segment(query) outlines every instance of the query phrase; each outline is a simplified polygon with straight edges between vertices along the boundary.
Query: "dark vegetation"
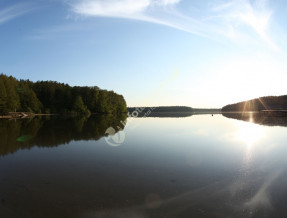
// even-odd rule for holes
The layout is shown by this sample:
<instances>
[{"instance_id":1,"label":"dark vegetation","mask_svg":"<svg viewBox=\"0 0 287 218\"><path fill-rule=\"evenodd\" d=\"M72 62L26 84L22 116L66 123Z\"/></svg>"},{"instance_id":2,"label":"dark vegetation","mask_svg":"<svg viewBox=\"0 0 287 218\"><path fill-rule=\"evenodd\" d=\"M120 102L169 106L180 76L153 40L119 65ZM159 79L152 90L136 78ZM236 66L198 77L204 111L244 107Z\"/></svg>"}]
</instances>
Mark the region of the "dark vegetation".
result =
<instances>
[{"instance_id":1,"label":"dark vegetation","mask_svg":"<svg viewBox=\"0 0 287 218\"><path fill-rule=\"evenodd\" d=\"M12 120L4 119L0 120L0 136L1 140L0 147L0 156L13 153L20 149L29 149L35 146L40 147L54 147L63 144L67 144L71 141L86 140L98 140L105 135L106 128L113 127L117 133L119 129L124 129L124 123L127 117L125 113L120 114L94 115L89 117L85 116L67 117L56 117L52 116L42 117L36 117L32 119L24 119Z\"/></svg>"},{"instance_id":2,"label":"dark vegetation","mask_svg":"<svg viewBox=\"0 0 287 218\"><path fill-rule=\"evenodd\" d=\"M129 116L134 117L185 117L190 116L193 114L193 110L191 107L181 106L161 106L157 107L128 107Z\"/></svg>"},{"instance_id":3,"label":"dark vegetation","mask_svg":"<svg viewBox=\"0 0 287 218\"><path fill-rule=\"evenodd\" d=\"M193 109L195 114L217 114L221 113L221 109L214 108L208 109L210 108L195 108Z\"/></svg>"},{"instance_id":4,"label":"dark vegetation","mask_svg":"<svg viewBox=\"0 0 287 218\"><path fill-rule=\"evenodd\" d=\"M193 108L184 106L160 106L158 107L128 107L129 116L136 117L176 117L191 116L193 113Z\"/></svg>"},{"instance_id":5,"label":"dark vegetation","mask_svg":"<svg viewBox=\"0 0 287 218\"><path fill-rule=\"evenodd\" d=\"M160 106L158 107L128 107L128 110L131 114L133 111L146 112L150 111L157 112L193 112L193 108L184 106Z\"/></svg>"},{"instance_id":6,"label":"dark vegetation","mask_svg":"<svg viewBox=\"0 0 287 218\"><path fill-rule=\"evenodd\" d=\"M234 104L227 105L222 108L222 112L227 112L246 111L254 111L273 110L287 110L287 95L283 95L285 96L274 96L262 97L246 101L241 102Z\"/></svg>"},{"instance_id":7,"label":"dark vegetation","mask_svg":"<svg viewBox=\"0 0 287 218\"><path fill-rule=\"evenodd\" d=\"M160 106L158 107L128 107L129 116L134 117L186 117L191 116L197 114L214 114L221 113L221 109L209 109L193 108L185 106Z\"/></svg>"},{"instance_id":8,"label":"dark vegetation","mask_svg":"<svg viewBox=\"0 0 287 218\"><path fill-rule=\"evenodd\" d=\"M28 80L18 80L11 76L9 77L1 73L0 78L0 113L5 114L12 111L21 111L37 113L75 113L79 114L100 113L112 113L127 112L126 103L124 97L112 91L102 90L96 86L92 87L80 87L78 86L72 87L66 84L50 81L44 81L32 82Z\"/></svg>"}]
</instances>

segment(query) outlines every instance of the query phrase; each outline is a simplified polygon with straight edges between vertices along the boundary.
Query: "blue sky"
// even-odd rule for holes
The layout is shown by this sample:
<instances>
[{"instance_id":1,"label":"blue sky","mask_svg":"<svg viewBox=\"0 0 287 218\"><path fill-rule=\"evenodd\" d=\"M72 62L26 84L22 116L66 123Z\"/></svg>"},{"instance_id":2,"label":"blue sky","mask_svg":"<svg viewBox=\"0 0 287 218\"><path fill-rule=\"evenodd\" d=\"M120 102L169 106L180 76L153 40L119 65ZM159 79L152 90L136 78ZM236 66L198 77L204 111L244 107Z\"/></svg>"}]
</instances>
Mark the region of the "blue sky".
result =
<instances>
[{"instance_id":1,"label":"blue sky","mask_svg":"<svg viewBox=\"0 0 287 218\"><path fill-rule=\"evenodd\" d=\"M286 54L286 5L284 1L252 0L208 0L204 1L184 0L36 0L30 1L0 0L0 72L22 79L39 80L54 80L72 85L89 86L97 86L123 94L129 106L156 105L185 105L195 107L221 107L227 104L260 96L286 94L287 69Z\"/></svg>"}]
</instances>

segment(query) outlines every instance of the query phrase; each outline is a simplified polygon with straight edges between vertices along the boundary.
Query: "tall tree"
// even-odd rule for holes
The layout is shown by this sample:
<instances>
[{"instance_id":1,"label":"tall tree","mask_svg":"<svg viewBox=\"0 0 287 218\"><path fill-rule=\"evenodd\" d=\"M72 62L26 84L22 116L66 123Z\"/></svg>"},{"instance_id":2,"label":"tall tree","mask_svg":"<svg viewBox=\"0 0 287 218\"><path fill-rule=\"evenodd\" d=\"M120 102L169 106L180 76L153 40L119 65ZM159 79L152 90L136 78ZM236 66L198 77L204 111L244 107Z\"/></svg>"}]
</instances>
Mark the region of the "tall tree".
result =
<instances>
[{"instance_id":1,"label":"tall tree","mask_svg":"<svg viewBox=\"0 0 287 218\"><path fill-rule=\"evenodd\" d=\"M5 86L7 91L8 89L7 96L8 99L7 104L7 108L9 111L13 111L21 109L20 108L20 100L19 96L17 92L18 83L16 79L10 76L11 77L7 78L6 79Z\"/></svg>"},{"instance_id":2,"label":"tall tree","mask_svg":"<svg viewBox=\"0 0 287 218\"><path fill-rule=\"evenodd\" d=\"M35 93L32 89L30 89L26 83L22 81L23 82L20 82L19 90L19 94L21 103L21 109L24 111L34 112L38 113L41 112L42 105Z\"/></svg>"},{"instance_id":3,"label":"tall tree","mask_svg":"<svg viewBox=\"0 0 287 218\"><path fill-rule=\"evenodd\" d=\"M76 112L81 113L85 113L87 111L87 107L85 106L81 96L77 96L75 100L73 108Z\"/></svg>"},{"instance_id":4,"label":"tall tree","mask_svg":"<svg viewBox=\"0 0 287 218\"><path fill-rule=\"evenodd\" d=\"M2 77L0 80L0 112L3 113L7 112L7 94L5 86Z\"/></svg>"}]
</instances>

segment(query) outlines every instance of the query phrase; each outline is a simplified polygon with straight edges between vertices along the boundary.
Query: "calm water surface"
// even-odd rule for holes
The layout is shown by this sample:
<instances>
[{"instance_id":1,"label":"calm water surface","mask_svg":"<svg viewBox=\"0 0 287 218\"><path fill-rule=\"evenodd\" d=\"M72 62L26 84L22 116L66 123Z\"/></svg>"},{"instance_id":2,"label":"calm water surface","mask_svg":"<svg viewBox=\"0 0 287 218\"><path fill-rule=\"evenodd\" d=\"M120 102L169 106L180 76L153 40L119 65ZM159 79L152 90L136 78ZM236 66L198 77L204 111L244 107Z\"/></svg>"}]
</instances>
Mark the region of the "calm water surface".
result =
<instances>
[{"instance_id":1,"label":"calm water surface","mask_svg":"<svg viewBox=\"0 0 287 218\"><path fill-rule=\"evenodd\" d=\"M99 117L68 119L52 118L10 121L0 119L0 218L14 218L69 217L73 218L114 217L118 218L181 217L287 217L287 136L286 119L281 117L267 117L248 114L243 116L229 114L227 115L197 115L181 118L149 118ZM111 126L118 131L113 137L104 137L106 129Z\"/></svg>"}]
</instances>

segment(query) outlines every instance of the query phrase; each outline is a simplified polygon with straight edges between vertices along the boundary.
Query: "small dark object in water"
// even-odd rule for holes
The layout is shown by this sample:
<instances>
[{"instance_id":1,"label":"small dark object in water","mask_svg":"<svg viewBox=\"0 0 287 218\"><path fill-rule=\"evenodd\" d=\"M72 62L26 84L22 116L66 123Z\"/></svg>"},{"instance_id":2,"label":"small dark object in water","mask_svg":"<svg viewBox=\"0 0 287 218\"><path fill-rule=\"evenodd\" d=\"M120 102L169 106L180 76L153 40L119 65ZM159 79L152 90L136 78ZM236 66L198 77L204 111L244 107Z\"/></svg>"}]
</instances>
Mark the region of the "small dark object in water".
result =
<instances>
[{"instance_id":1,"label":"small dark object in water","mask_svg":"<svg viewBox=\"0 0 287 218\"><path fill-rule=\"evenodd\" d=\"M170 179L171 184L172 183L175 183L176 181L176 179Z\"/></svg>"}]
</instances>

